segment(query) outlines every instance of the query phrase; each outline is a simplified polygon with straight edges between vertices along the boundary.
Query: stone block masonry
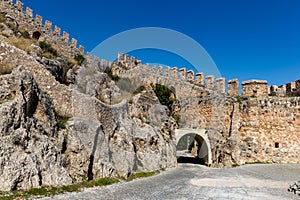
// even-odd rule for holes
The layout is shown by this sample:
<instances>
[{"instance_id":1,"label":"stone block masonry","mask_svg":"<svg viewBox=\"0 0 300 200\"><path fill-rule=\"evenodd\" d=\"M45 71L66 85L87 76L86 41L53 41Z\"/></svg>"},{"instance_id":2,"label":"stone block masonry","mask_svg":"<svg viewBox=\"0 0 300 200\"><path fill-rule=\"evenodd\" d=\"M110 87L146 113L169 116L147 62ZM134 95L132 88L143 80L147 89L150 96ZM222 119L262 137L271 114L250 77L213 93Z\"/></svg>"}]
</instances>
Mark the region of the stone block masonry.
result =
<instances>
[{"instance_id":1,"label":"stone block masonry","mask_svg":"<svg viewBox=\"0 0 300 200\"><path fill-rule=\"evenodd\" d=\"M270 87L269 92L269 96L272 96L283 97L287 96L286 91L286 85L276 86L278 85L273 85L271 86Z\"/></svg>"},{"instance_id":2,"label":"stone block masonry","mask_svg":"<svg viewBox=\"0 0 300 200\"><path fill-rule=\"evenodd\" d=\"M239 87L240 89L239 80L237 79L233 79L228 81L228 91L226 91L226 78L217 78L216 81L214 75L209 75L205 77L204 73L202 72L195 74L194 70L188 70L188 72L186 68L180 68L174 67L172 68L168 67L162 68L162 66L157 67L155 66L150 66L147 64L142 65L141 60L137 61L134 57L122 53L118 53L118 63L126 68L122 70L130 70L135 68L139 68L139 69L149 73L148 75L150 79L157 76L161 76L174 78L181 81L185 81L187 83L191 83L197 86L201 86L211 90L214 90L223 94L227 94L235 97L240 96ZM284 85L278 87L274 86L269 87L267 81L263 80L250 80L242 82L242 97L259 97L276 96L280 97L296 95L294 94L298 91L300 91L300 80L297 81L290 84ZM291 91L288 94L286 87ZM297 93L300 94L300 92Z\"/></svg>"},{"instance_id":3,"label":"stone block masonry","mask_svg":"<svg viewBox=\"0 0 300 200\"><path fill-rule=\"evenodd\" d=\"M185 79L186 79L186 68L182 68L179 70L180 78Z\"/></svg>"},{"instance_id":4,"label":"stone block masonry","mask_svg":"<svg viewBox=\"0 0 300 200\"><path fill-rule=\"evenodd\" d=\"M43 25L43 17L37 14L33 17L34 11L28 7L24 10L24 4L19 0L17 0L14 4L12 0L1 0L0 5L1 11L6 13L12 18L16 20L20 27L26 30L39 41L45 40L48 44L49 43L63 55L69 57L73 57L78 54L85 54L84 46L80 45L77 47L78 43L76 39L70 38L70 34L58 27L48 20L47 19ZM168 76L174 78L179 78L188 82L200 86L204 86L209 89L217 90L222 93L226 93L226 88L223 79L217 80L215 84L215 78L212 76L207 76L204 84L204 73L199 73L195 74L192 70L187 71L184 67L178 71L177 67L173 67L165 70L160 69L152 70L153 75ZM265 97L269 95L278 96L294 96L300 94L300 80L297 82L292 82L276 89L276 93L267 86L267 82L259 80L250 80L242 83L242 95L246 97ZM123 62L124 66L131 69L137 66L137 62L141 66L141 61L137 61L135 58L125 54L119 53L118 58L118 62ZM228 81L228 95L238 96L239 92L239 82L235 82ZM93 57L89 54L87 55L91 62ZM103 61L105 66L109 65L109 62ZM149 71L145 66L142 70Z\"/></svg>"},{"instance_id":5,"label":"stone block masonry","mask_svg":"<svg viewBox=\"0 0 300 200\"><path fill-rule=\"evenodd\" d=\"M232 79L234 80L229 80L228 83L228 95L233 96L238 96L239 94L239 83L238 79Z\"/></svg>"},{"instance_id":6,"label":"stone block masonry","mask_svg":"<svg viewBox=\"0 0 300 200\"><path fill-rule=\"evenodd\" d=\"M203 86L204 86L204 73L197 73L196 76L196 85Z\"/></svg>"},{"instance_id":7,"label":"stone block masonry","mask_svg":"<svg viewBox=\"0 0 300 200\"><path fill-rule=\"evenodd\" d=\"M210 76L206 76L206 88L210 89L214 89L215 83L215 79L213 75L208 75Z\"/></svg>"},{"instance_id":8,"label":"stone block masonry","mask_svg":"<svg viewBox=\"0 0 300 200\"><path fill-rule=\"evenodd\" d=\"M296 84L296 90L299 91L300 91L300 79L295 82Z\"/></svg>"},{"instance_id":9,"label":"stone block masonry","mask_svg":"<svg viewBox=\"0 0 300 200\"><path fill-rule=\"evenodd\" d=\"M188 70L187 75L187 80L192 83L194 82L194 71L192 70Z\"/></svg>"},{"instance_id":10,"label":"stone block masonry","mask_svg":"<svg viewBox=\"0 0 300 200\"><path fill-rule=\"evenodd\" d=\"M45 41L50 44L64 56L73 57L78 54L84 55L84 49L83 45L77 48L77 41L72 37L70 43L69 33L64 31L62 36L61 34L61 30L58 26L54 25L54 31L52 28L53 25L51 21L45 19L45 23L43 25L43 17L37 14L33 17L34 11L28 7L24 10L24 4L20 0L16 0L15 5L12 0L7 1L1 0L0 3L1 12L5 13L16 21L21 29L27 30L32 37L35 33L39 32L38 37L35 38L39 41Z\"/></svg>"},{"instance_id":11,"label":"stone block masonry","mask_svg":"<svg viewBox=\"0 0 300 200\"><path fill-rule=\"evenodd\" d=\"M253 162L288 163L300 163L300 157L300 97L285 98L274 97L270 98L262 98L254 99L241 103L239 111L240 115L239 138L242 143L242 158L244 162Z\"/></svg>"},{"instance_id":12,"label":"stone block masonry","mask_svg":"<svg viewBox=\"0 0 300 200\"><path fill-rule=\"evenodd\" d=\"M295 92L296 86L295 82L289 82L291 83L287 83L286 86L286 95L289 96L293 96L291 95Z\"/></svg>"},{"instance_id":13,"label":"stone block masonry","mask_svg":"<svg viewBox=\"0 0 300 200\"><path fill-rule=\"evenodd\" d=\"M216 81L216 90L221 93L225 94L226 92L226 79L224 78L218 78Z\"/></svg>"},{"instance_id":14,"label":"stone block masonry","mask_svg":"<svg viewBox=\"0 0 300 200\"><path fill-rule=\"evenodd\" d=\"M246 81L242 82L242 96L245 97L268 97L268 88L267 81L263 80L248 80L250 81Z\"/></svg>"}]
</instances>

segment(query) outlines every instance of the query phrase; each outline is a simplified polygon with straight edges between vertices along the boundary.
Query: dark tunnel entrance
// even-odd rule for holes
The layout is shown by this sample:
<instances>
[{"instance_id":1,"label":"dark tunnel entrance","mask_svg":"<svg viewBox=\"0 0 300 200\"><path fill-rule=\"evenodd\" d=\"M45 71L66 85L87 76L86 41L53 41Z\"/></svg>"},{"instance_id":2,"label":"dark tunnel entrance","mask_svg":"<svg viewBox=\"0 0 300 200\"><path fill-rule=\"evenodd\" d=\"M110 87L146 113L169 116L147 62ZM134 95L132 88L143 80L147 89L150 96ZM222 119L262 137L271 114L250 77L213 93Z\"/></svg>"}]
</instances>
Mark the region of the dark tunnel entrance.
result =
<instances>
[{"instance_id":1,"label":"dark tunnel entrance","mask_svg":"<svg viewBox=\"0 0 300 200\"><path fill-rule=\"evenodd\" d=\"M36 40L39 40L42 34L40 34L42 33L38 31L34 31L32 35L32 38Z\"/></svg>"},{"instance_id":2,"label":"dark tunnel entrance","mask_svg":"<svg viewBox=\"0 0 300 200\"><path fill-rule=\"evenodd\" d=\"M204 165L208 165L208 147L205 141L200 135L194 133L190 133L182 136L179 140L177 144L176 149L177 162L180 163L188 163Z\"/></svg>"}]
</instances>

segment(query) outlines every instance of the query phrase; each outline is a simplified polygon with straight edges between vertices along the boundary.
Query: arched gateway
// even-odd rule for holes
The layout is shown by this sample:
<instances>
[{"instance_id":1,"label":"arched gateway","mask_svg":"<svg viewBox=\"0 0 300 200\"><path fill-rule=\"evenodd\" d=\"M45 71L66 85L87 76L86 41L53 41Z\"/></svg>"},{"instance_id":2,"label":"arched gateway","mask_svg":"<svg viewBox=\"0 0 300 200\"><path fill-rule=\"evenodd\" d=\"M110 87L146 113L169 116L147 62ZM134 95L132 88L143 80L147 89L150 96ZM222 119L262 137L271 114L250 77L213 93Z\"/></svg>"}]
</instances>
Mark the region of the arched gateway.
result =
<instances>
[{"instance_id":1,"label":"arched gateway","mask_svg":"<svg viewBox=\"0 0 300 200\"><path fill-rule=\"evenodd\" d=\"M205 129L176 129L175 132L177 150L181 150L184 137L185 138L189 138L184 141L184 143L187 143L187 148L185 149L188 149L190 145L195 145L196 152L196 156L200 157L199 158L204 160L205 164L210 165L212 164L212 155L210 142ZM194 140L195 144L192 143Z\"/></svg>"}]
</instances>

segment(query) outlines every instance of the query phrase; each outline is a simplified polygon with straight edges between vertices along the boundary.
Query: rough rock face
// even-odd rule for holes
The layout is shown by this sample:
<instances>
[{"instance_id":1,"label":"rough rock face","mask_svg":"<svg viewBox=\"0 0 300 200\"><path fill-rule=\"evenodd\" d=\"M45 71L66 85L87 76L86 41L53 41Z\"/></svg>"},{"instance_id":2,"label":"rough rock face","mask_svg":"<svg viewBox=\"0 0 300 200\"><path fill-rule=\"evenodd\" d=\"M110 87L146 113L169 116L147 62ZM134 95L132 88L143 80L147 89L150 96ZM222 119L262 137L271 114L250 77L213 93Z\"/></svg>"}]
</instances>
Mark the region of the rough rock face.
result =
<instances>
[{"instance_id":1,"label":"rough rock face","mask_svg":"<svg viewBox=\"0 0 300 200\"><path fill-rule=\"evenodd\" d=\"M66 165L72 177L78 180L82 180L86 175L88 179L98 178L117 175L122 176L126 176L138 170L154 171L158 169L176 166L176 153L174 132L176 124L168 115L166 106L161 106L156 97L150 97L140 94L134 97L129 116L128 109L128 104L124 102L116 106L109 111L114 117L114 122L113 131L109 131L104 127L105 123L95 120L75 117L69 120L65 130L59 132L60 144L67 141L64 145L57 145L61 148L66 161ZM148 122L145 123L133 116L138 113L142 106L148 107L144 112Z\"/></svg>"},{"instance_id":2,"label":"rough rock face","mask_svg":"<svg viewBox=\"0 0 300 200\"><path fill-rule=\"evenodd\" d=\"M110 151L108 138L104 134L101 123L99 121L82 118L75 118L70 119L67 125L66 130L60 131L59 136L63 140L60 140L61 144L61 151L64 157L68 171L72 177L79 181L86 179L91 180L95 178L115 176L115 171L111 159L110 155L111 155Z\"/></svg>"},{"instance_id":3,"label":"rough rock face","mask_svg":"<svg viewBox=\"0 0 300 200\"><path fill-rule=\"evenodd\" d=\"M119 95L120 97L119 89L115 84L113 81L111 81L107 74L103 73L102 73L94 66L90 64L88 64L84 66L80 68L79 67L78 73L75 79L76 79L76 84L80 92L95 97L105 103L110 104L112 103L112 99L116 99Z\"/></svg>"},{"instance_id":4,"label":"rough rock face","mask_svg":"<svg viewBox=\"0 0 300 200\"><path fill-rule=\"evenodd\" d=\"M89 73L83 70L90 67L85 65L79 67L75 73L71 74L70 78L75 79L74 85L67 86L58 82L55 73L51 73L47 70L44 62L38 62L37 54L32 51L28 54L0 40L0 59L12 66L13 73L0 76L0 128L2 137L0 151L0 173L4 175L0 177L0 190L26 189L43 185L55 185L72 184L72 179L82 180L113 176L126 176L139 170L155 170L176 166L176 153L174 133L175 122L168 115L167 108L161 105L153 93L136 95L131 104L125 101L114 105L104 104L97 95L106 93L118 95L118 87L104 73ZM65 126L58 127L58 121L62 118L70 118ZM145 116L143 120L139 120L140 112Z\"/></svg>"},{"instance_id":5,"label":"rough rock face","mask_svg":"<svg viewBox=\"0 0 300 200\"><path fill-rule=\"evenodd\" d=\"M0 31L1 35L8 36L13 36L14 33L13 32L6 24L2 23L0 23Z\"/></svg>"},{"instance_id":6,"label":"rough rock face","mask_svg":"<svg viewBox=\"0 0 300 200\"><path fill-rule=\"evenodd\" d=\"M44 57L43 58L38 60L41 64L43 64L48 71L54 76L57 81L62 82L62 77L63 71L61 62L48 59Z\"/></svg>"},{"instance_id":7,"label":"rough rock face","mask_svg":"<svg viewBox=\"0 0 300 200\"><path fill-rule=\"evenodd\" d=\"M159 168L165 168L169 166L176 166L177 163L176 158L176 142L174 130L176 129L177 125L174 119L169 116L169 111L166 106L163 106L160 104L158 99L153 91L145 91L139 94L134 97L132 105L130 109L130 114L134 120L136 125L136 129L134 131L135 146L137 153L137 157L139 161L140 166L144 169L149 170L153 170Z\"/></svg>"},{"instance_id":8,"label":"rough rock face","mask_svg":"<svg viewBox=\"0 0 300 200\"><path fill-rule=\"evenodd\" d=\"M16 67L11 74L0 76L0 123L1 137L0 141L1 145L0 150L0 189L4 190L25 189L31 187L38 187L42 185L57 185L70 184L72 181L67 171L64 167L64 162L62 157L54 142L54 136L57 131L57 124L55 112L50 99L46 94L40 91L30 72L21 67Z\"/></svg>"}]
</instances>

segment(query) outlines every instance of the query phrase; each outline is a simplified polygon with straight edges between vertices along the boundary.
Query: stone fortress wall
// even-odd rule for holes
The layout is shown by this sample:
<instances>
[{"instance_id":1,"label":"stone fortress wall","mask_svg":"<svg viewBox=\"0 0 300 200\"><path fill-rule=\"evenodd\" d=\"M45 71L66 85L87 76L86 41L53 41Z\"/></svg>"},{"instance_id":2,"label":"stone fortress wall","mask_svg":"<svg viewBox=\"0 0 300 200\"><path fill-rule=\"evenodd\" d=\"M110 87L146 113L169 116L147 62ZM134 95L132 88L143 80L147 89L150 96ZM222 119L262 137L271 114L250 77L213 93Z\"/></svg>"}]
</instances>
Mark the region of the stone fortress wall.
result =
<instances>
[{"instance_id":1,"label":"stone fortress wall","mask_svg":"<svg viewBox=\"0 0 300 200\"><path fill-rule=\"evenodd\" d=\"M239 85L239 79L234 79L227 81L227 90L226 87L226 79L221 77L216 79L213 75L209 75L205 76L203 72L196 73L192 70L186 70L186 68L182 68L172 67L174 68L166 67L164 70L162 66L149 66L148 64L144 64L139 60L137 60L133 57L123 53L119 53L117 62L111 63L116 65L117 64L123 66L123 70L117 71L116 74L123 76L126 74L131 73L130 70L137 69L144 74L148 74L149 82L154 78L161 77L168 78L175 81L192 84L196 86L203 87L209 90L213 90L221 94L227 94L230 96L240 96ZM277 86L268 86L268 82L265 80L248 80L242 82L242 97L256 97L265 98L269 96L282 97L288 97L295 96L300 93L300 79L295 82L285 84L287 85ZM192 92L195 94L198 92Z\"/></svg>"},{"instance_id":2,"label":"stone fortress wall","mask_svg":"<svg viewBox=\"0 0 300 200\"><path fill-rule=\"evenodd\" d=\"M241 156L243 162L258 162L281 163L299 163L300 161L300 97L271 97L267 98L251 98L250 100L241 102L239 105L238 113L239 113L238 137L241 144Z\"/></svg>"},{"instance_id":3,"label":"stone fortress wall","mask_svg":"<svg viewBox=\"0 0 300 200\"><path fill-rule=\"evenodd\" d=\"M294 92L300 89L300 79L293 84L288 84L284 87L292 88L281 93L283 95L273 94L266 80L251 80L242 82L242 95L239 91L239 82L237 79L229 80L226 92L226 82L225 78L219 78L215 80L215 77L211 75L205 77L203 73L195 73L191 70L166 67L165 69L161 66L150 66L126 54L119 53L117 62L112 63L112 70L116 66L123 66L115 69L117 70L113 72L121 77L126 77L133 81L138 78L141 84L159 83L165 85L176 91L176 97L180 100L181 108L181 123L182 128L208 129L211 134L208 133L211 140L212 152L219 152L212 156L214 161L220 159L226 162L230 163L230 159L234 159L240 164L255 162L296 163L300 163L300 96L296 97ZM232 151L230 156L223 156L230 153L227 152L219 153L229 148ZM214 142L218 134L222 136ZM232 141L236 141L233 146Z\"/></svg>"},{"instance_id":4,"label":"stone fortress wall","mask_svg":"<svg viewBox=\"0 0 300 200\"><path fill-rule=\"evenodd\" d=\"M30 36L40 41L45 41L51 44L53 47L66 56L73 57L78 54L84 55L87 58L88 62L92 62L97 66L111 66L112 62L109 62L104 59L100 60L100 58L84 51L84 46L80 45L78 46L76 38L70 38L70 34L64 31L62 33L61 28L55 25L53 30L53 25L51 21L47 20L43 21L43 17L37 14L33 16L34 11L28 7L25 8L24 4L19 0L1 0L0 2L1 12L7 13L7 16L17 21L19 27L29 32ZM153 66L151 67L146 64L142 65L141 61L137 60L133 57L120 53L118 56L118 62L124 65L127 69L131 69L137 67L145 72L150 72L154 77L161 76L180 79L189 83L225 94L226 92L226 82L225 78L219 78L215 79L215 77L211 75L205 77L203 73L196 73L192 70L187 71L184 67L179 69L176 67L163 69L162 66ZM276 96L281 97L294 96L300 93L300 80L279 86L274 85L270 86L267 85L267 81L261 80L250 80L242 82L242 97L259 97ZM228 88L227 94L233 96L239 96L239 82L236 78L227 82Z\"/></svg>"},{"instance_id":5,"label":"stone fortress wall","mask_svg":"<svg viewBox=\"0 0 300 200\"><path fill-rule=\"evenodd\" d=\"M111 67L114 74L129 78L133 82L137 79L142 80L141 84L150 83L160 83L168 86L175 91L177 98L194 97L181 102L183 114L187 117L187 122L186 127L191 128L206 128L212 130L217 130L222 136L223 140L219 139L212 142L213 152L219 152L212 156L214 160L220 159L220 155L230 154L225 152L219 153L225 149L229 149L225 145L231 145L231 137L237 137L237 148L230 147L232 155L228 156L228 159L236 159L239 163L252 162L299 162L300 150L300 113L300 97L291 97L300 94L300 80L280 86L273 86L269 87L267 81L261 80L251 80L242 82L242 94L240 94L239 85L239 80L235 79L227 81L227 91L225 78L216 78L211 75L205 76L204 73L196 73L191 70L166 67L165 69L161 66L150 66L125 54L119 53L118 58L115 62L109 62L103 59L101 60L90 53L85 53L83 45L77 46L77 40L73 38L70 40L69 34L65 31L61 36L61 29L56 26L52 27L52 23L47 20L43 23L42 17L37 15L33 19L33 10L27 7L24 12L24 4L18 0L14 4L12 0L0 0L1 12L5 12L9 16L17 21L20 28L28 31L33 38L50 43L60 52L64 55L72 57L78 54L84 55L88 63L92 63L102 71L107 67ZM241 102L234 101L231 97L240 97L244 97ZM207 97L205 101L200 102L199 98ZM212 139L217 136L211 136Z\"/></svg>"},{"instance_id":6,"label":"stone fortress wall","mask_svg":"<svg viewBox=\"0 0 300 200\"><path fill-rule=\"evenodd\" d=\"M84 50L84 46L80 45L78 46L76 38L70 38L70 33L63 31L59 27L55 25L53 30L53 25L51 21L47 20L43 21L43 17L37 14L33 16L34 11L28 7L25 8L23 3L19 0L13 1L15 0L1 0L0 3L1 12L6 13L6 17L11 19L17 22L18 28L25 30L29 33L31 37L36 39L39 41L45 41L50 44L61 53L66 56L73 57L78 54L85 54ZM100 61L98 57L94 57L94 61ZM86 53L87 56L92 56L88 53Z\"/></svg>"}]
</instances>

